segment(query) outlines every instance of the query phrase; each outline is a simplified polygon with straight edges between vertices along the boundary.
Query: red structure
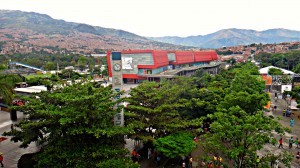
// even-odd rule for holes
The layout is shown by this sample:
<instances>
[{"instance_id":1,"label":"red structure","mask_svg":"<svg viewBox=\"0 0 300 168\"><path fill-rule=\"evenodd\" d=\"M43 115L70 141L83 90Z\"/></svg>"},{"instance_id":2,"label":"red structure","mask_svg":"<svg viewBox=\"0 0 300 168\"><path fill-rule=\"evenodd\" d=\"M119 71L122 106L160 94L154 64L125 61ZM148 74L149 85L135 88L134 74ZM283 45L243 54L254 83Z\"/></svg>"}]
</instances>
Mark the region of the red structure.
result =
<instances>
[{"instance_id":1,"label":"red structure","mask_svg":"<svg viewBox=\"0 0 300 168\"><path fill-rule=\"evenodd\" d=\"M211 50L207 51L180 51L176 50L172 51L154 50L121 50L122 66L122 73L123 79L127 79L132 80L130 79L141 80L146 79L146 75L156 75L161 73L167 70L176 69L180 66L181 67L189 67L203 65L208 64L212 61L219 60L216 52ZM111 53L113 52L107 52L107 57L109 77L113 77L112 76ZM123 65L128 63L129 62L127 66ZM126 63L123 63L124 60Z\"/></svg>"},{"instance_id":2,"label":"red structure","mask_svg":"<svg viewBox=\"0 0 300 168\"><path fill-rule=\"evenodd\" d=\"M213 60L217 60L218 58L217 53L214 51L195 51L193 52L194 54L194 62L209 62Z\"/></svg>"},{"instance_id":3,"label":"red structure","mask_svg":"<svg viewBox=\"0 0 300 168\"><path fill-rule=\"evenodd\" d=\"M125 54L138 54L147 53L151 53L154 61L154 64L152 65L143 65L143 62L140 62L142 63L138 65L137 64L138 68L143 68L154 69L165 66L169 65L168 57L167 55L167 51L155 50L124 50L120 53Z\"/></svg>"},{"instance_id":4,"label":"red structure","mask_svg":"<svg viewBox=\"0 0 300 168\"><path fill-rule=\"evenodd\" d=\"M193 51L171 51L168 53L174 53L175 55L176 61L174 62L170 62L170 64L175 65L187 64L194 63L194 55Z\"/></svg>"}]
</instances>

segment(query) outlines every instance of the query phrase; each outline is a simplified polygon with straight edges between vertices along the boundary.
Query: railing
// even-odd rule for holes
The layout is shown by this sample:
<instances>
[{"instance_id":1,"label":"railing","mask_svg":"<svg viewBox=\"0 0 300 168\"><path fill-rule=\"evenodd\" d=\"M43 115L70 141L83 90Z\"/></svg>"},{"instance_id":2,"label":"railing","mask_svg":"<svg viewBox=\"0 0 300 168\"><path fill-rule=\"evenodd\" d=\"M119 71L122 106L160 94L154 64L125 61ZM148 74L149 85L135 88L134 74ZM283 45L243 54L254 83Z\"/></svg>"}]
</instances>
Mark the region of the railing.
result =
<instances>
[{"instance_id":1,"label":"railing","mask_svg":"<svg viewBox=\"0 0 300 168\"><path fill-rule=\"evenodd\" d=\"M9 62L9 64L14 65L22 66L27 68L34 69L35 70L44 72L44 70L43 69L32 66L17 62Z\"/></svg>"}]
</instances>

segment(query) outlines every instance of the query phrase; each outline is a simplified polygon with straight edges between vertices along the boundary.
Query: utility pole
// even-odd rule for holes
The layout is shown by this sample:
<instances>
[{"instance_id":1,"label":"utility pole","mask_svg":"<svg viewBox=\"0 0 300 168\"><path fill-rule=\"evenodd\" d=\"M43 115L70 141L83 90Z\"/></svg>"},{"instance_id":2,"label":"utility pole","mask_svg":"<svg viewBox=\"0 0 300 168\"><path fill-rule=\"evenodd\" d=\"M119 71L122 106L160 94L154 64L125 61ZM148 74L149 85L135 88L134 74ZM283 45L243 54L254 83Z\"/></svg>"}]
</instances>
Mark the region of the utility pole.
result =
<instances>
[{"instance_id":1,"label":"utility pole","mask_svg":"<svg viewBox=\"0 0 300 168\"><path fill-rule=\"evenodd\" d=\"M57 70L56 75L58 75L59 71L59 65L57 61Z\"/></svg>"}]
</instances>

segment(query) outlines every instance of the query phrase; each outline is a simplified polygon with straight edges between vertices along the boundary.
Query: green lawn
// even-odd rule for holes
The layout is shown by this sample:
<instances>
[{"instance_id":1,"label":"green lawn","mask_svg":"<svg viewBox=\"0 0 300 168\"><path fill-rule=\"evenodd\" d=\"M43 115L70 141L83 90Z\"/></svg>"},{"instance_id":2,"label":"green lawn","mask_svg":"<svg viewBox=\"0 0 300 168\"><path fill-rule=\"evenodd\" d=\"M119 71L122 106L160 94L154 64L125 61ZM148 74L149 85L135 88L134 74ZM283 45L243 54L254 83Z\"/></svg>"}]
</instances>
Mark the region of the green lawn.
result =
<instances>
[{"instance_id":1,"label":"green lawn","mask_svg":"<svg viewBox=\"0 0 300 168\"><path fill-rule=\"evenodd\" d=\"M51 77L52 74L31 74L29 75L25 75L26 79L30 79L36 77Z\"/></svg>"}]
</instances>

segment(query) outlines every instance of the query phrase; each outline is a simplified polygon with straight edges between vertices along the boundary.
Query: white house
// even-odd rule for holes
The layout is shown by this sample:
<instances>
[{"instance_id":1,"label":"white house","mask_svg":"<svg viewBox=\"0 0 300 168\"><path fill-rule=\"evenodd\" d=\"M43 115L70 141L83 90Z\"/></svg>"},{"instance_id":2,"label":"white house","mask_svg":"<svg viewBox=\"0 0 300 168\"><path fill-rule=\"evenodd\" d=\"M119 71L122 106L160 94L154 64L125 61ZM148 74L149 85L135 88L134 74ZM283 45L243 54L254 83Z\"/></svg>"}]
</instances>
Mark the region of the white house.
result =
<instances>
[{"instance_id":1,"label":"white house","mask_svg":"<svg viewBox=\"0 0 300 168\"><path fill-rule=\"evenodd\" d=\"M283 73L284 74L288 74L286 75L290 74L291 75L295 73L293 72L288 70L273 66L267 66L269 67L261 68L259 71L259 72L262 76L263 74L267 75L270 68L280 69Z\"/></svg>"}]
</instances>

